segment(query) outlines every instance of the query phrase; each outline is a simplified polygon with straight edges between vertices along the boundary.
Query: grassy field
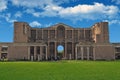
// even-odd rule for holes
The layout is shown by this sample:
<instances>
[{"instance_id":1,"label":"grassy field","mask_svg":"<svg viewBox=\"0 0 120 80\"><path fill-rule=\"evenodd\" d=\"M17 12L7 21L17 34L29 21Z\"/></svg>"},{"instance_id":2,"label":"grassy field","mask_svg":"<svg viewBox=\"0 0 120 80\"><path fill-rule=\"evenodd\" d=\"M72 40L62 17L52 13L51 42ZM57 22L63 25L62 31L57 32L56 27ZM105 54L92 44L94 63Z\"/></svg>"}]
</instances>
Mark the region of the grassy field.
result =
<instances>
[{"instance_id":1,"label":"grassy field","mask_svg":"<svg viewBox=\"0 0 120 80\"><path fill-rule=\"evenodd\" d=\"M56 62L0 62L0 80L120 80L120 61L58 61Z\"/></svg>"}]
</instances>

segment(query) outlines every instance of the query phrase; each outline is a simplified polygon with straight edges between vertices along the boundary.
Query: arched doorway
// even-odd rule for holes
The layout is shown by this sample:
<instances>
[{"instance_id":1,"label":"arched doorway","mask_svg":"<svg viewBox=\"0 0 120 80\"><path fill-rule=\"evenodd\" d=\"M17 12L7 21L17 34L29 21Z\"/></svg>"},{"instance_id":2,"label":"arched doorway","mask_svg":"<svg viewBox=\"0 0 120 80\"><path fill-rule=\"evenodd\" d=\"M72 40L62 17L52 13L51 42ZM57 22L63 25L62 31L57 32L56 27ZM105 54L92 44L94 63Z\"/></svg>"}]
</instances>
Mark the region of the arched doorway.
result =
<instances>
[{"instance_id":1,"label":"arched doorway","mask_svg":"<svg viewBox=\"0 0 120 80\"><path fill-rule=\"evenodd\" d=\"M58 59L62 59L64 51L64 46L62 45L58 45L57 48L57 57Z\"/></svg>"}]
</instances>

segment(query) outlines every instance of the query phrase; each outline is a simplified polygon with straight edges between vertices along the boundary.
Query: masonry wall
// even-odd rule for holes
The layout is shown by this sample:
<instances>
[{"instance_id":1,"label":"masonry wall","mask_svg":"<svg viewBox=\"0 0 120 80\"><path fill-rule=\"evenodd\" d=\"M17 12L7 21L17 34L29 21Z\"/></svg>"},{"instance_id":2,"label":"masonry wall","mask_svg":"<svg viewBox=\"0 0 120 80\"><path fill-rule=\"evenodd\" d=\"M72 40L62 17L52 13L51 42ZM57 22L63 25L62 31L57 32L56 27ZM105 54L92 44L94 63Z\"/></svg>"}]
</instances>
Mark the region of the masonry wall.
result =
<instances>
[{"instance_id":1,"label":"masonry wall","mask_svg":"<svg viewBox=\"0 0 120 80\"><path fill-rule=\"evenodd\" d=\"M26 46L9 46L8 57L9 60L23 60L28 58L28 47Z\"/></svg>"},{"instance_id":2,"label":"masonry wall","mask_svg":"<svg viewBox=\"0 0 120 80\"><path fill-rule=\"evenodd\" d=\"M28 42L29 41L30 33L30 28L28 24L23 22L14 22L14 42Z\"/></svg>"},{"instance_id":3,"label":"masonry wall","mask_svg":"<svg viewBox=\"0 0 120 80\"><path fill-rule=\"evenodd\" d=\"M81 49L82 52L82 48L84 53L82 58L88 58L86 53L90 53L90 57L89 58L98 60L100 59L104 59L108 60L115 59L115 54L113 45L109 44L109 37L108 24L107 22L103 22L97 23L93 26L90 28L73 28L67 25L61 23L48 28L33 28L29 26L30 25L24 22L15 22L14 25L14 41L15 42L9 45L8 52L8 59L11 60L16 60L27 59L28 57L28 47L23 45L21 46L20 44L23 43L36 43L38 47L39 46L41 46L37 43L44 43L49 47L47 48L48 56L49 58L52 54L50 53L55 53L53 54L56 59L57 55L57 50L56 52L57 46L62 44L64 46L64 50L63 59L73 59L76 57L75 54L75 48L77 44L80 45L79 43L84 43ZM84 47L87 44L85 43L90 43L90 46L88 52L86 52L86 48L87 50L88 48ZM14 43L16 43L20 43L15 46ZM0 57L1 59L1 55L0 53ZM7 43L6 45L8 45ZM94 46L94 50L93 49ZM78 55L80 55L79 53ZM94 52L94 55L93 53Z\"/></svg>"},{"instance_id":4,"label":"masonry wall","mask_svg":"<svg viewBox=\"0 0 120 80\"><path fill-rule=\"evenodd\" d=\"M109 44L106 45L102 44L104 45L100 44L99 45L95 45L95 59L98 60L114 60L115 58L114 48L113 45L109 45Z\"/></svg>"},{"instance_id":5,"label":"masonry wall","mask_svg":"<svg viewBox=\"0 0 120 80\"><path fill-rule=\"evenodd\" d=\"M92 37L95 43L109 43L109 35L108 26L108 22L102 22L100 23L96 23L92 28Z\"/></svg>"}]
</instances>

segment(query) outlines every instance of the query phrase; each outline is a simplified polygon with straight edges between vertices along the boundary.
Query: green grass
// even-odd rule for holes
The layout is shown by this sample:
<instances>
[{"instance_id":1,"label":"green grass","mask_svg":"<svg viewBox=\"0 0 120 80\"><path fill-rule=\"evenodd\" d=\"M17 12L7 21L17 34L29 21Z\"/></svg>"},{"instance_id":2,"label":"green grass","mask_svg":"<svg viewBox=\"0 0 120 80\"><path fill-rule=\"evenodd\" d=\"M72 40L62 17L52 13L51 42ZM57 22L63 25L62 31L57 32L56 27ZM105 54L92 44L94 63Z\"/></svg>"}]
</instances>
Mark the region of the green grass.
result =
<instances>
[{"instance_id":1,"label":"green grass","mask_svg":"<svg viewBox=\"0 0 120 80\"><path fill-rule=\"evenodd\" d=\"M0 80L120 80L120 61L58 61L56 62L0 62Z\"/></svg>"}]
</instances>

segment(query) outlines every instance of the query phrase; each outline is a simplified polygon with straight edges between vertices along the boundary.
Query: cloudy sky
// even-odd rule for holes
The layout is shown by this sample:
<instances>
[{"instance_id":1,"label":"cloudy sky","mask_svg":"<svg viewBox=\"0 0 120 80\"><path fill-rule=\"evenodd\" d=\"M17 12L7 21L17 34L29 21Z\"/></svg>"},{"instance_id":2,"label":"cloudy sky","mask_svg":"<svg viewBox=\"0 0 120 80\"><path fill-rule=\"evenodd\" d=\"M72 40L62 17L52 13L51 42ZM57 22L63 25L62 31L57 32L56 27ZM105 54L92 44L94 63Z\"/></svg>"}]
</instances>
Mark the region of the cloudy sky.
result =
<instances>
[{"instance_id":1,"label":"cloudy sky","mask_svg":"<svg viewBox=\"0 0 120 80\"><path fill-rule=\"evenodd\" d=\"M120 42L120 0L0 0L0 42L13 42L13 22L16 21L20 21L29 23L32 27L48 27L55 24L60 23L64 23L68 25L72 26L76 28L81 27L83 28L90 27L96 23L97 22L101 22L105 21L109 22L110 38L110 42Z\"/></svg>"}]
</instances>

